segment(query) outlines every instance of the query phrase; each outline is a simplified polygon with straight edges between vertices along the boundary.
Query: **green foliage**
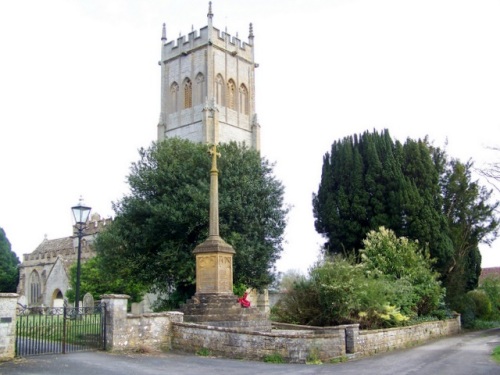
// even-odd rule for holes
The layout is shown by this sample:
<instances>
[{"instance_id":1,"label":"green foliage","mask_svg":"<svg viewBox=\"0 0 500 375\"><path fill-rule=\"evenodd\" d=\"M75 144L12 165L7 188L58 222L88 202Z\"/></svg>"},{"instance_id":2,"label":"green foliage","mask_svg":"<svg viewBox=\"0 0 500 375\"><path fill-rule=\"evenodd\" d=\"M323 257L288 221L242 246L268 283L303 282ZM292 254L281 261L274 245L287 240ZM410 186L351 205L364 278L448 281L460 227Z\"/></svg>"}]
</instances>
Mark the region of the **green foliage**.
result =
<instances>
[{"instance_id":1,"label":"green foliage","mask_svg":"<svg viewBox=\"0 0 500 375\"><path fill-rule=\"evenodd\" d=\"M479 288L485 292L488 296L492 306L492 310L490 320L500 320L500 278L490 276L483 279Z\"/></svg>"},{"instance_id":2,"label":"green foliage","mask_svg":"<svg viewBox=\"0 0 500 375\"><path fill-rule=\"evenodd\" d=\"M19 276L18 266L20 262L17 256L11 249L11 244L7 238L4 230L0 227L0 292L7 293L14 293L16 292Z\"/></svg>"},{"instance_id":3,"label":"green foliage","mask_svg":"<svg viewBox=\"0 0 500 375\"><path fill-rule=\"evenodd\" d=\"M140 151L140 160L133 164L128 179L131 193L113 205L116 215L115 219L108 229L100 234L96 242L96 248L103 261L106 272L121 279L131 276L141 284L169 296L164 306L175 307L195 293L195 258L192 253L195 247L208 238L210 168L211 162L206 146L175 138L171 138ZM234 259L234 284L243 284L256 289L262 289L273 282L275 262L280 256L288 209L283 206L283 185L273 177L272 165L257 152L232 143L221 145L218 149L222 156L218 159L219 179L219 222L220 236L237 250Z\"/></svg>"},{"instance_id":4,"label":"green foliage","mask_svg":"<svg viewBox=\"0 0 500 375\"><path fill-rule=\"evenodd\" d=\"M474 328L475 323L476 319L476 306L475 302L469 294L464 294L464 295L457 297L453 300L453 304L455 307L455 311L460 314L461 323L462 327L469 329Z\"/></svg>"},{"instance_id":5,"label":"green foliage","mask_svg":"<svg viewBox=\"0 0 500 375\"><path fill-rule=\"evenodd\" d=\"M395 301L405 314L428 315L438 308L444 293L443 289L438 280L438 274L432 270L433 262L430 258L428 253L420 249L417 241L410 241L404 237L397 238L394 232L381 226L378 231L370 231L364 241L364 248L361 252L362 263L367 271L374 277L382 275L396 281L402 286L406 283L412 287L406 288L406 296L405 301L401 300Z\"/></svg>"},{"instance_id":6,"label":"green foliage","mask_svg":"<svg viewBox=\"0 0 500 375\"><path fill-rule=\"evenodd\" d=\"M196 355L204 357L207 357L212 355L211 351L207 348L205 348L203 347L196 351Z\"/></svg>"},{"instance_id":7,"label":"green foliage","mask_svg":"<svg viewBox=\"0 0 500 375\"><path fill-rule=\"evenodd\" d=\"M476 289L467 293L474 302L475 306L475 315L476 319L486 320L490 318L492 313L492 304L487 293L485 291Z\"/></svg>"},{"instance_id":8,"label":"green foliage","mask_svg":"<svg viewBox=\"0 0 500 375\"><path fill-rule=\"evenodd\" d=\"M500 346L496 346L493 350L492 355L493 360L498 363L500 363Z\"/></svg>"},{"instance_id":9,"label":"green foliage","mask_svg":"<svg viewBox=\"0 0 500 375\"><path fill-rule=\"evenodd\" d=\"M120 274L121 278L106 272L103 263L102 257L96 256L81 264L80 281L80 299L87 293L92 293L94 300L99 300L101 295L106 294L125 294L130 296L129 303L141 301L143 296L147 290L144 286L136 281L131 275L124 278L126 270ZM71 288L66 292L66 296L70 302L74 302L75 298L77 266L75 262L70 268L70 282Z\"/></svg>"},{"instance_id":10,"label":"green foliage","mask_svg":"<svg viewBox=\"0 0 500 375\"><path fill-rule=\"evenodd\" d=\"M383 277L373 278L367 276L362 266L354 264L353 260L338 256L318 263L310 270L310 276L296 282L291 290L286 293L273 308L273 315L277 321L295 324L319 326L327 326L354 323L359 323L362 328L374 328L388 326L392 326L391 319L385 319L381 313L390 299L394 300L401 290L395 286L397 284Z\"/></svg>"},{"instance_id":11,"label":"green foliage","mask_svg":"<svg viewBox=\"0 0 500 375\"><path fill-rule=\"evenodd\" d=\"M275 363L279 364L284 363L284 360L282 356L278 353L273 353L275 354L266 355L264 358L264 362L269 363Z\"/></svg>"},{"instance_id":12,"label":"green foliage","mask_svg":"<svg viewBox=\"0 0 500 375\"><path fill-rule=\"evenodd\" d=\"M481 271L481 256L479 250L479 243L490 244L497 237L498 219L495 215L495 211L498 206L498 202L492 204L488 203L491 197L492 191L488 191L479 185L477 181L473 181L471 175L473 167L473 162L462 163L457 160L451 159L443 170L442 193L444 197L443 211L446 217L454 248L454 255L445 266L447 271L443 273L443 278L448 290L448 300L452 303L456 297L476 288Z\"/></svg>"},{"instance_id":13,"label":"green foliage","mask_svg":"<svg viewBox=\"0 0 500 375\"><path fill-rule=\"evenodd\" d=\"M319 365L323 364L319 356L320 355L319 350L318 348L314 347L313 347L308 354L306 361L306 364Z\"/></svg>"},{"instance_id":14,"label":"green foliage","mask_svg":"<svg viewBox=\"0 0 500 375\"><path fill-rule=\"evenodd\" d=\"M233 284L233 291L234 295L241 297L247 291L248 287L244 284L239 283L237 284Z\"/></svg>"},{"instance_id":15,"label":"green foliage","mask_svg":"<svg viewBox=\"0 0 500 375\"><path fill-rule=\"evenodd\" d=\"M340 356L342 357L338 357L332 358L329 362L329 363L334 364L347 362L348 360L347 356Z\"/></svg>"},{"instance_id":16,"label":"green foliage","mask_svg":"<svg viewBox=\"0 0 500 375\"><path fill-rule=\"evenodd\" d=\"M418 248L418 244L403 238L397 238L392 231L380 228L378 232L371 231L365 241L365 247L360 253L362 261L358 264L353 257L334 256L317 263L310 271L308 278L298 279L274 307L272 317L282 322L307 325L324 326L354 323L359 323L361 328L375 328L401 326L421 315L430 315L441 308L444 290L437 279L437 275L431 268L432 262L424 252Z\"/></svg>"}]
</instances>

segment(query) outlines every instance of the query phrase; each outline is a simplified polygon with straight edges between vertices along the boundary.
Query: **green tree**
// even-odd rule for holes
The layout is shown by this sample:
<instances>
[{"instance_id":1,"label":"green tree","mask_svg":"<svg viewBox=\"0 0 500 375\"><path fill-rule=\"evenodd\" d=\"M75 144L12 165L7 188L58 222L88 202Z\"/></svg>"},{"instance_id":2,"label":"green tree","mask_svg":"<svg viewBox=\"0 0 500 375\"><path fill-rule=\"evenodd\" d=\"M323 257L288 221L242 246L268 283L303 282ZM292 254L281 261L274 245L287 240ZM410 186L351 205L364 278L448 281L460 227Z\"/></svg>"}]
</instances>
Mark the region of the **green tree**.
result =
<instances>
[{"instance_id":1,"label":"green tree","mask_svg":"<svg viewBox=\"0 0 500 375\"><path fill-rule=\"evenodd\" d=\"M80 281L80 293L81 299L87 293L91 293L96 301L100 296L106 294L125 294L130 296L129 303L141 301L143 296L147 291L147 288L136 281L136 279L125 270L118 275L106 272L106 267L103 267L103 259L98 255L81 264ZM77 266L75 262L70 268L70 284L71 288L66 292L66 296L71 303L75 301L76 280Z\"/></svg>"},{"instance_id":2,"label":"green tree","mask_svg":"<svg viewBox=\"0 0 500 375\"><path fill-rule=\"evenodd\" d=\"M18 266L20 262L17 256L11 249L11 244L7 238L4 230L0 227L0 292L8 293L12 293L16 292L17 287L19 278Z\"/></svg>"},{"instance_id":3,"label":"green tree","mask_svg":"<svg viewBox=\"0 0 500 375\"><path fill-rule=\"evenodd\" d=\"M170 294L170 303L175 304L184 301L194 293L195 277L195 259L191 251L208 237L210 164L206 146L179 139L171 138L140 151L140 160L132 164L128 181L131 193L113 205L116 216L109 229L101 233L96 242L96 248L103 261L106 271L121 278L124 272L135 278L143 285L153 288L157 291ZM260 289L272 283L275 271L274 265L280 255L288 210L283 203L284 187L273 175L273 166L256 151L232 143L219 146L221 156L218 161L219 175L219 196L220 236L237 250L234 259L234 283Z\"/></svg>"},{"instance_id":4,"label":"green tree","mask_svg":"<svg viewBox=\"0 0 500 375\"><path fill-rule=\"evenodd\" d=\"M479 249L479 243L491 244L496 238L499 223L495 213L499 203L489 203L492 191L480 186L477 181L472 181L473 162L464 163L452 158L446 165L442 178L443 214L447 221L454 250L452 256L447 262L443 276L448 289L448 300L452 302L467 292L473 290L478 286L478 282L481 271L481 255Z\"/></svg>"}]
</instances>

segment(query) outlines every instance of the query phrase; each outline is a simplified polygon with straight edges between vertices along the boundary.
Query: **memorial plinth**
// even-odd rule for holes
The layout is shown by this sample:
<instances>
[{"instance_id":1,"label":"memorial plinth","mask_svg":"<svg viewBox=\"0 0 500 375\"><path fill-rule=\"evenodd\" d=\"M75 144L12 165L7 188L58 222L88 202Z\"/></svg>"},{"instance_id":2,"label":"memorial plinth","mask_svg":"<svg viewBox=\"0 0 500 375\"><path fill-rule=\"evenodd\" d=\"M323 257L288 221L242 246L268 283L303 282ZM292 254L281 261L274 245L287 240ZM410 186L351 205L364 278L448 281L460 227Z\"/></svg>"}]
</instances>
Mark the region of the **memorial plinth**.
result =
<instances>
[{"instance_id":1,"label":"memorial plinth","mask_svg":"<svg viewBox=\"0 0 500 375\"><path fill-rule=\"evenodd\" d=\"M197 246L193 252L196 257L196 294L200 293L233 294L233 266L232 268L234 250L231 245L227 244L223 239L217 236L213 236Z\"/></svg>"}]
</instances>

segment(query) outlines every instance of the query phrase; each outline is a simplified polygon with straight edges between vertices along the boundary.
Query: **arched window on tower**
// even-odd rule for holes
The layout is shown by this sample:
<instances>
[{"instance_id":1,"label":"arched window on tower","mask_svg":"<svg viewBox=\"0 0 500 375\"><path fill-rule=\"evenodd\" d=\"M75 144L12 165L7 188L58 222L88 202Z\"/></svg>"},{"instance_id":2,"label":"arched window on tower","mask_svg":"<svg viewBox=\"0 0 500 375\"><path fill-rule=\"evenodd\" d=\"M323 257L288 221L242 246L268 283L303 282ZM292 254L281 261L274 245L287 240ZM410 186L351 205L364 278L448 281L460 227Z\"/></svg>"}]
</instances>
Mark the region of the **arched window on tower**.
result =
<instances>
[{"instance_id":1,"label":"arched window on tower","mask_svg":"<svg viewBox=\"0 0 500 375\"><path fill-rule=\"evenodd\" d=\"M204 75L201 72L197 74L196 79L196 86L195 88L193 101L194 105L203 104L204 83L205 81Z\"/></svg>"},{"instance_id":2,"label":"arched window on tower","mask_svg":"<svg viewBox=\"0 0 500 375\"><path fill-rule=\"evenodd\" d=\"M30 306L37 305L41 302L41 284L40 277L37 271L33 270L30 276L29 281L29 304Z\"/></svg>"},{"instance_id":3,"label":"arched window on tower","mask_svg":"<svg viewBox=\"0 0 500 375\"><path fill-rule=\"evenodd\" d=\"M173 113L178 111L178 101L179 89L179 85L175 82L174 81L170 87L170 94L171 98L170 105L170 113Z\"/></svg>"},{"instance_id":4,"label":"arched window on tower","mask_svg":"<svg viewBox=\"0 0 500 375\"><path fill-rule=\"evenodd\" d=\"M184 109L192 107L192 83L190 79L188 78L187 77L184 81Z\"/></svg>"},{"instance_id":5,"label":"arched window on tower","mask_svg":"<svg viewBox=\"0 0 500 375\"><path fill-rule=\"evenodd\" d=\"M243 83L240 87L239 92L240 97L239 98L239 104L240 112L241 112L247 115L249 114L249 98L248 91L245 85Z\"/></svg>"},{"instance_id":6,"label":"arched window on tower","mask_svg":"<svg viewBox=\"0 0 500 375\"><path fill-rule=\"evenodd\" d=\"M218 74L216 78L216 86L215 90L216 104L220 106L224 106L225 105L224 100L224 80L220 74Z\"/></svg>"},{"instance_id":7,"label":"arched window on tower","mask_svg":"<svg viewBox=\"0 0 500 375\"><path fill-rule=\"evenodd\" d=\"M236 110L236 100L235 95L236 87L234 81L230 79L227 84L227 107L231 109Z\"/></svg>"}]
</instances>

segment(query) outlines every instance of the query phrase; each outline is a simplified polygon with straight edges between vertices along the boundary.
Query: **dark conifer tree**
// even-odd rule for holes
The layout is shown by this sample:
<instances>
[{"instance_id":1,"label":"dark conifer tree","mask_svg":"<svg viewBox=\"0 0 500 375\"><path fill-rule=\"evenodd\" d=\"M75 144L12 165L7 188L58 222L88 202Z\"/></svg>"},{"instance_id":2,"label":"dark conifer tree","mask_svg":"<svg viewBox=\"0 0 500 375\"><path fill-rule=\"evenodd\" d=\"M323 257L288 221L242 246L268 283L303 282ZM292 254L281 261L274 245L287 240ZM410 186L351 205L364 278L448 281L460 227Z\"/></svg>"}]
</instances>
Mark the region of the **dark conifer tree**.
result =
<instances>
[{"instance_id":1,"label":"dark conifer tree","mask_svg":"<svg viewBox=\"0 0 500 375\"><path fill-rule=\"evenodd\" d=\"M20 262L17 256L11 249L11 244L7 238L4 230L0 227L0 292L8 293L12 293L16 292L19 276L18 266Z\"/></svg>"}]
</instances>

